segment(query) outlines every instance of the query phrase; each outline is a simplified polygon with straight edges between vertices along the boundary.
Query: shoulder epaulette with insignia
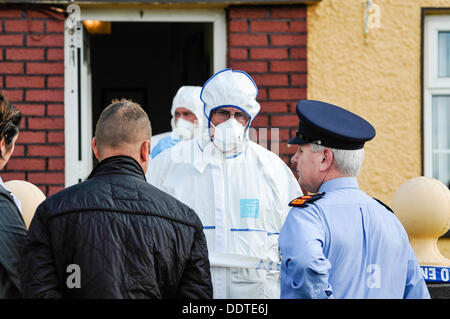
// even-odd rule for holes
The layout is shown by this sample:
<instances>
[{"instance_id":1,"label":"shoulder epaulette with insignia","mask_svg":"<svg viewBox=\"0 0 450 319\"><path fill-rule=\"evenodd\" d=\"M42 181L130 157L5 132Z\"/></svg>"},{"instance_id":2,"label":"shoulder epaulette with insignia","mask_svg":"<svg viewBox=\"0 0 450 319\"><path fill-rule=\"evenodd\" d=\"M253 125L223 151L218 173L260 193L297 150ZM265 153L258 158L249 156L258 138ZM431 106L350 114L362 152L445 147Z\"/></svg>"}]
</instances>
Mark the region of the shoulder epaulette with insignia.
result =
<instances>
[{"instance_id":1,"label":"shoulder epaulette with insignia","mask_svg":"<svg viewBox=\"0 0 450 319\"><path fill-rule=\"evenodd\" d=\"M320 193L312 195L305 195L297 198L293 200L289 203L289 206L294 207L305 207L309 204L323 197L325 193L323 192L324 193Z\"/></svg>"}]
</instances>

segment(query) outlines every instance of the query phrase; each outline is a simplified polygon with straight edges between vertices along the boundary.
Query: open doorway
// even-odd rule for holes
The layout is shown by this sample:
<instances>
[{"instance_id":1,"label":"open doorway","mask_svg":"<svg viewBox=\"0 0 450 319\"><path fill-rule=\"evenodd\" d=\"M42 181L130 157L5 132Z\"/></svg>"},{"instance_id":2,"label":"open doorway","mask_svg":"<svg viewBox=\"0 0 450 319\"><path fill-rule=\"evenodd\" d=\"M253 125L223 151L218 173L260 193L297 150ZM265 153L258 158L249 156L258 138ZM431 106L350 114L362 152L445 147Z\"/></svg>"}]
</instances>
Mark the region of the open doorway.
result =
<instances>
[{"instance_id":1,"label":"open doorway","mask_svg":"<svg viewBox=\"0 0 450 319\"><path fill-rule=\"evenodd\" d=\"M91 140L95 130L95 125L103 109L115 98L128 98L140 103L149 115L152 125L154 135L172 130L170 124L171 116L170 112L172 100L179 87L186 85L202 85L213 74L226 67L226 22L224 9L204 10L199 9L183 10L129 9L123 8L95 9L81 8L81 20L102 21L111 22L111 32L101 35L89 34L82 24L65 28L65 173L66 187L85 180L96 163L91 147Z\"/></svg>"},{"instance_id":2,"label":"open doorway","mask_svg":"<svg viewBox=\"0 0 450 319\"><path fill-rule=\"evenodd\" d=\"M170 124L171 115L170 111L173 97L181 85L189 85L202 86L207 79L212 75L212 23L177 23L155 22L112 22L111 27L111 33L106 35L90 35L90 51L91 55L93 126L95 132L95 125L103 109L110 104L112 98L130 98L139 103L146 111L150 118L154 135L172 130Z\"/></svg>"}]
</instances>

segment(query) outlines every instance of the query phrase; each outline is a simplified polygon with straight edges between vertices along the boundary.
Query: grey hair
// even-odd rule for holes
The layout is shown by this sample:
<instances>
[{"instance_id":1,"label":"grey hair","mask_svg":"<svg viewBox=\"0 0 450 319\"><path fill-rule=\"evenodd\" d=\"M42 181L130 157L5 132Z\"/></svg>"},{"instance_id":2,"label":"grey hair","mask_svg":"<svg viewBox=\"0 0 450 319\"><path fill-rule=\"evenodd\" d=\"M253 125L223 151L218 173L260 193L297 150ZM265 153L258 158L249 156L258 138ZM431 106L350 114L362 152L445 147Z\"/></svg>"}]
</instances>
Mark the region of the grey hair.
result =
<instances>
[{"instance_id":1,"label":"grey hair","mask_svg":"<svg viewBox=\"0 0 450 319\"><path fill-rule=\"evenodd\" d=\"M364 157L364 149L353 150L349 150L335 149L329 147L325 147L321 145L310 143L312 152L318 152L327 148L331 150L334 156L335 161L337 170L344 175L356 177L358 174L362 164Z\"/></svg>"}]
</instances>

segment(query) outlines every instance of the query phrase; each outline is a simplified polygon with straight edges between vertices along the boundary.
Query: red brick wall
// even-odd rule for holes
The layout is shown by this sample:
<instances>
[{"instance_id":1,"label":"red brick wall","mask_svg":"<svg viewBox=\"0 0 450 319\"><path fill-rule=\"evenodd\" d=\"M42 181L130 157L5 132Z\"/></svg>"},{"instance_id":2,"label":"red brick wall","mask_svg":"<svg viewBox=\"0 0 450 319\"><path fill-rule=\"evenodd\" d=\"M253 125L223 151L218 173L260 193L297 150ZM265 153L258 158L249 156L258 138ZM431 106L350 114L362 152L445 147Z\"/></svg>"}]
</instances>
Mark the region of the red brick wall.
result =
<instances>
[{"instance_id":1,"label":"red brick wall","mask_svg":"<svg viewBox=\"0 0 450 319\"><path fill-rule=\"evenodd\" d=\"M8 99L18 107L23 115L20 134L13 154L5 168L0 174L4 181L15 179L26 180L38 186L47 196L52 194L64 187L64 55L64 37L63 14L52 11L47 11L43 6L25 7L15 7L0 5L0 85Z\"/></svg>"},{"instance_id":2,"label":"red brick wall","mask_svg":"<svg viewBox=\"0 0 450 319\"><path fill-rule=\"evenodd\" d=\"M13 155L1 175L5 181L13 179L27 180L39 186L47 196L56 192L64 187L64 54L63 14L49 11L42 6L24 7L15 7L0 5L0 87L5 91L6 95L21 111L24 117L19 138ZM231 68L244 70L250 74L258 86L259 92L258 99L262 108L260 113L253 123L254 128L279 128L280 143L278 145L280 156L287 162L294 151L293 147L289 148L285 142L296 133L297 119L295 115L295 106L299 99L306 99L306 6L233 6L228 9L228 64Z\"/></svg>"},{"instance_id":3,"label":"red brick wall","mask_svg":"<svg viewBox=\"0 0 450 319\"><path fill-rule=\"evenodd\" d=\"M279 128L280 143L278 147L281 158L287 163L295 151L295 147L289 147L286 141L295 134L298 123L295 108L298 101L306 98L307 71L306 50L307 33L306 6L291 6L268 6L230 7L228 11L228 66L232 68L246 71L254 80L258 87L258 100L261 105L261 112L252 123L254 128Z\"/></svg>"}]
</instances>

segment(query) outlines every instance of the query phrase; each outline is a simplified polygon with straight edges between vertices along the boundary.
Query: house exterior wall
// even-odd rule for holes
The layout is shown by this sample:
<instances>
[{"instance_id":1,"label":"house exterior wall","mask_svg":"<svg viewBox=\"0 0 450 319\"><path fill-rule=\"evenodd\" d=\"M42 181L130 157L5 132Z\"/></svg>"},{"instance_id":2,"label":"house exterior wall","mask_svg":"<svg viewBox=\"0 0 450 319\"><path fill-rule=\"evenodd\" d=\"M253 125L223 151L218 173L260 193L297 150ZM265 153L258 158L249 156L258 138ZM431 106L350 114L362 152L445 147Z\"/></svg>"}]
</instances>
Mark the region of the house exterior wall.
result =
<instances>
[{"instance_id":1,"label":"house exterior wall","mask_svg":"<svg viewBox=\"0 0 450 319\"><path fill-rule=\"evenodd\" d=\"M4 181L13 180L26 180L36 185L47 195L52 194L64 187L64 39L63 30L64 16L55 12L46 11L44 6L25 7L1 5L0 10L0 85L8 99L16 105L23 115L21 128L14 152L1 175Z\"/></svg>"},{"instance_id":2,"label":"house exterior wall","mask_svg":"<svg viewBox=\"0 0 450 319\"><path fill-rule=\"evenodd\" d=\"M295 147L287 145L287 140L295 134L298 122L295 110L298 100L306 98L307 70L306 52L307 28L307 23L306 19L307 9L306 5L291 5L289 6L255 6L249 7L241 6L229 7L228 12L228 66L234 69L244 70L251 75L258 87L258 101L261 105L261 111L252 123L257 133L264 132L259 129L269 128L267 135L268 142L267 147L279 155L288 164L291 155L295 152ZM278 137L271 135L271 128L278 129ZM264 145L265 132L263 137L259 136L259 142Z\"/></svg>"},{"instance_id":3,"label":"house exterior wall","mask_svg":"<svg viewBox=\"0 0 450 319\"><path fill-rule=\"evenodd\" d=\"M47 11L45 6L0 6L0 86L9 98L20 110L24 116L15 152L2 173L2 178L6 181L14 179L26 180L38 186L48 196L64 188L64 15L51 11ZM260 114L253 123L257 131L268 128L268 139L271 140L271 128L278 129L278 136L274 135L272 144L267 144L287 162L295 149L287 146L286 142L295 132L297 124L295 113L295 106L299 99L306 98L306 5L282 6L266 5L264 6L232 6L227 9L228 67L246 71L253 77L259 89L258 99L262 108Z\"/></svg>"},{"instance_id":4,"label":"house exterior wall","mask_svg":"<svg viewBox=\"0 0 450 319\"><path fill-rule=\"evenodd\" d=\"M361 187L371 195L390 205L395 192L401 184L414 177L422 175L422 135L421 122L422 118L421 103L421 12L423 7L450 7L450 0L373 0L380 7L380 27L369 29L366 44L364 38L364 0L324 0L319 3L308 6L308 73L307 92L308 98L322 100L339 105L357 113L371 122L378 132L374 140L366 144L366 156L358 179Z\"/></svg>"}]
</instances>

